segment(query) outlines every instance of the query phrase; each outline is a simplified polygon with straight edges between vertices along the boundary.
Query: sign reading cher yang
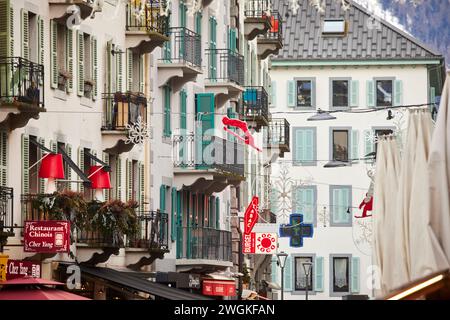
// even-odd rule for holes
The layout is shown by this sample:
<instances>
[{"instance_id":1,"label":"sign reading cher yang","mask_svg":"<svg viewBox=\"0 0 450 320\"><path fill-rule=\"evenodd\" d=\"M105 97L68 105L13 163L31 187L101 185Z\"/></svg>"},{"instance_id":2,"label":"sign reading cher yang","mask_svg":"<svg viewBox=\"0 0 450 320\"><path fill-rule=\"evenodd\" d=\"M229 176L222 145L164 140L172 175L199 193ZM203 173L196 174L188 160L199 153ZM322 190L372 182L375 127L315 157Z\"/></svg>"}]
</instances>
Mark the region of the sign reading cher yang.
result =
<instances>
[{"instance_id":1,"label":"sign reading cher yang","mask_svg":"<svg viewBox=\"0 0 450 320\"><path fill-rule=\"evenodd\" d=\"M70 222L66 221L25 221L24 236L24 252L50 253L57 253L70 252Z\"/></svg>"},{"instance_id":2,"label":"sign reading cher yang","mask_svg":"<svg viewBox=\"0 0 450 320\"><path fill-rule=\"evenodd\" d=\"M30 277L37 278L41 278L41 264L37 262L31 261L8 260L7 269L6 280L10 280L18 278Z\"/></svg>"}]
</instances>

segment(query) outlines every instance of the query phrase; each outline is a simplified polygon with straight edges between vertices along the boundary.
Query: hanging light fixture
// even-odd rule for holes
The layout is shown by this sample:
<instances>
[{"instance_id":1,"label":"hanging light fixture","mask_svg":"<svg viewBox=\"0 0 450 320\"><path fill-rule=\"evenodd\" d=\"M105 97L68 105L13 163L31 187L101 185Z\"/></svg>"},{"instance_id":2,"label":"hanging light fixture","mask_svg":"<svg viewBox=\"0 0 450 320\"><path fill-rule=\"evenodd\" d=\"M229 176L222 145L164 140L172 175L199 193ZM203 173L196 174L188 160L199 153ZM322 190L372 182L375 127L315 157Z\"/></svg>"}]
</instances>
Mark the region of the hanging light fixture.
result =
<instances>
[{"instance_id":1,"label":"hanging light fixture","mask_svg":"<svg viewBox=\"0 0 450 320\"><path fill-rule=\"evenodd\" d=\"M39 178L56 179L64 179L63 159L61 154L46 154L42 159L41 166L38 174Z\"/></svg>"},{"instance_id":2,"label":"hanging light fixture","mask_svg":"<svg viewBox=\"0 0 450 320\"><path fill-rule=\"evenodd\" d=\"M91 166L89 172L89 179L92 183L92 187L91 188L96 190L103 189L111 189L111 185L109 172L106 172L102 166Z\"/></svg>"},{"instance_id":3,"label":"hanging light fixture","mask_svg":"<svg viewBox=\"0 0 450 320\"><path fill-rule=\"evenodd\" d=\"M327 168L332 168L345 167L350 165L350 162L339 161L335 160L331 160L322 167Z\"/></svg>"},{"instance_id":4,"label":"hanging light fixture","mask_svg":"<svg viewBox=\"0 0 450 320\"><path fill-rule=\"evenodd\" d=\"M330 120L334 120L337 118L333 116L328 112L324 111L320 109L318 109L317 113L314 115L308 118L307 121L317 121Z\"/></svg>"}]
</instances>

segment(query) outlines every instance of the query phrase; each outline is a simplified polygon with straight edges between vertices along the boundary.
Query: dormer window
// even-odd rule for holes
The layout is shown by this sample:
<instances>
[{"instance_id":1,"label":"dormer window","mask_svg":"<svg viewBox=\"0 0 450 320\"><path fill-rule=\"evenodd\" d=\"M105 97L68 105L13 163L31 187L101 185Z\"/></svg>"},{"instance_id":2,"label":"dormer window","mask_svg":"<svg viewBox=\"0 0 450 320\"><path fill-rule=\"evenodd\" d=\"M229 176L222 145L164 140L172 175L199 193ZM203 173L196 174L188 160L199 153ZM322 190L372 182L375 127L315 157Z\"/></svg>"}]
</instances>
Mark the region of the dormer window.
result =
<instances>
[{"instance_id":1,"label":"dormer window","mask_svg":"<svg viewBox=\"0 0 450 320\"><path fill-rule=\"evenodd\" d=\"M322 35L333 36L344 36L347 30L347 24L345 20L343 19L326 19L328 20L324 20Z\"/></svg>"}]
</instances>

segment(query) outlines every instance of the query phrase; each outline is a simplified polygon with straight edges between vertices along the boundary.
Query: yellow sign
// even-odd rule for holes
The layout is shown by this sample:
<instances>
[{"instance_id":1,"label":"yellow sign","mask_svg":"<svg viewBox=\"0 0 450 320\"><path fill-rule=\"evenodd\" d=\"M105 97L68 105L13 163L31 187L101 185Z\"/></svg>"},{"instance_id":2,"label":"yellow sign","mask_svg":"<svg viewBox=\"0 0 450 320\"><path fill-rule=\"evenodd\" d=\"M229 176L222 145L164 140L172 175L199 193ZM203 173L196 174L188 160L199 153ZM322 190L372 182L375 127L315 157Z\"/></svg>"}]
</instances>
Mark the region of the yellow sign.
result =
<instances>
[{"instance_id":1,"label":"yellow sign","mask_svg":"<svg viewBox=\"0 0 450 320\"><path fill-rule=\"evenodd\" d=\"M9 256L7 255L0 255L0 281L6 281L7 264Z\"/></svg>"}]
</instances>

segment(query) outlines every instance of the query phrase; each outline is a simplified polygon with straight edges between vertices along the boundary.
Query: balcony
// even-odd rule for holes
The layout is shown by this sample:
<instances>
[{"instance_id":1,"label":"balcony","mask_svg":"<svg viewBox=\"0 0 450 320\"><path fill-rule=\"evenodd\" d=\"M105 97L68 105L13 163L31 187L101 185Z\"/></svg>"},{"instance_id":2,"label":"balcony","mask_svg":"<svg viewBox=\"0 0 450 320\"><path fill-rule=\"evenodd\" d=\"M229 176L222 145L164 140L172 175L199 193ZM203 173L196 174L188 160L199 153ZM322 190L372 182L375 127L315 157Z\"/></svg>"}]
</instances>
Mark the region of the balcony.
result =
<instances>
[{"instance_id":1,"label":"balcony","mask_svg":"<svg viewBox=\"0 0 450 320\"><path fill-rule=\"evenodd\" d=\"M254 39L259 35L263 35L268 32L271 27L270 15L270 0L247 0L245 4L244 13L245 18L244 21L244 34L246 38L250 41Z\"/></svg>"},{"instance_id":2,"label":"balcony","mask_svg":"<svg viewBox=\"0 0 450 320\"><path fill-rule=\"evenodd\" d=\"M193 268L197 269L201 267L208 269L220 267L224 269L233 265L232 260L232 233L228 231L219 230L211 228L197 227L183 227L182 230L183 237L182 248L178 250L176 263L178 271L188 270Z\"/></svg>"},{"instance_id":3,"label":"balcony","mask_svg":"<svg viewBox=\"0 0 450 320\"><path fill-rule=\"evenodd\" d=\"M131 151L134 145L131 143L126 143L129 131L127 126L137 123L140 118L143 123L147 123L147 100L144 94L140 93L126 93L119 92L115 93L104 93L103 96L104 105L102 131L104 144L106 147L104 151L111 154L119 154Z\"/></svg>"},{"instance_id":4,"label":"balcony","mask_svg":"<svg viewBox=\"0 0 450 320\"><path fill-rule=\"evenodd\" d=\"M101 12L103 8L99 7L94 7L94 0L48 0L49 6L50 19L54 19L61 23L65 23L69 17L70 17L79 10L79 16L81 20L85 20L89 17L94 17L95 12ZM74 6L79 7L76 10Z\"/></svg>"},{"instance_id":5,"label":"balcony","mask_svg":"<svg viewBox=\"0 0 450 320\"><path fill-rule=\"evenodd\" d=\"M258 132L264 126L268 126L270 118L269 113L269 102L268 95L264 87L259 86L257 87L245 87L245 90L243 94L242 104L238 106L240 107L238 112L241 118L241 120L245 121Z\"/></svg>"},{"instance_id":6,"label":"balcony","mask_svg":"<svg viewBox=\"0 0 450 320\"><path fill-rule=\"evenodd\" d=\"M285 119L276 119L272 118L269 124L268 130L264 134L266 135L265 140L266 143L265 148L273 150L278 153L281 158L283 158L285 152L290 152L290 126L289 122Z\"/></svg>"},{"instance_id":7,"label":"balcony","mask_svg":"<svg viewBox=\"0 0 450 320\"><path fill-rule=\"evenodd\" d=\"M261 60L266 59L270 54L277 55L283 46L283 42L282 27L283 26L282 21L278 12L273 12L270 20L271 22L271 26L269 31L263 35L260 35L257 40L258 46L258 55Z\"/></svg>"},{"instance_id":8,"label":"balcony","mask_svg":"<svg viewBox=\"0 0 450 320\"><path fill-rule=\"evenodd\" d=\"M5 187L0 187L0 252L3 252L3 246L6 245L8 237L14 237L14 217L13 194L14 196L13 188Z\"/></svg>"},{"instance_id":9,"label":"balcony","mask_svg":"<svg viewBox=\"0 0 450 320\"><path fill-rule=\"evenodd\" d=\"M244 179L244 146L236 142L231 142L215 136L211 137L204 136L203 138L195 134L189 134L185 135L175 135L173 141L173 155L175 180L175 184L178 189L187 189L193 192L200 192L210 194L217 192L221 192L229 185L239 185Z\"/></svg>"},{"instance_id":10,"label":"balcony","mask_svg":"<svg viewBox=\"0 0 450 320\"><path fill-rule=\"evenodd\" d=\"M208 58L208 76L205 80L205 90L215 94L215 103L218 108L222 107L228 100L237 98L244 89L242 86L244 82L244 57L241 55L229 49L209 49L205 51Z\"/></svg>"},{"instance_id":11,"label":"balcony","mask_svg":"<svg viewBox=\"0 0 450 320\"><path fill-rule=\"evenodd\" d=\"M169 29L170 15L161 15L165 1L159 0L148 0L144 6L144 3L130 2L127 4L126 15L126 47L135 53L142 54L152 53L155 48L163 46L165 42L169 41Z\"/></svg>"},{"instance_id":12,"label":"balcony","mask_svg":"<svg viewBox=\"0 0 450 320\"><path fill-rule=\"evenodd\" d=\"M20 57L0 57L0 129L11 131L20 128L25 127L31 119L39 119L39 114L46 111L44 107L44 68L41 64L36 64Z\"/></svg>"},{"instance_id":13,"label":"balcony","mask_svg":"<svg viewBox=\"0 0 450 320\"><path fill-rule=\"evenodd\" d=\"M202 74L202 62L201 39L200 35L186 28L178 28L169 28L169 35L170 41L165 44L162 50L162 57L158 63L158 86L162 87L166 85L170 85L174 93L178 92L187 83L196 80L198 74Z\"/></svg>"}]
</instances>

